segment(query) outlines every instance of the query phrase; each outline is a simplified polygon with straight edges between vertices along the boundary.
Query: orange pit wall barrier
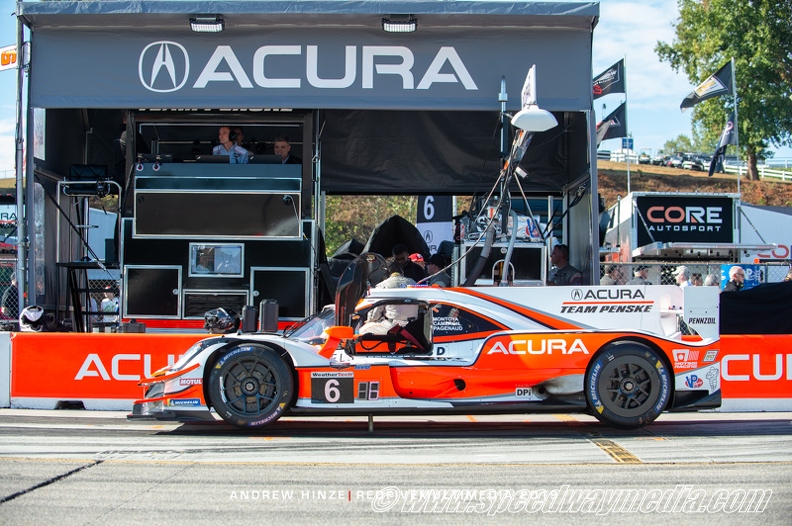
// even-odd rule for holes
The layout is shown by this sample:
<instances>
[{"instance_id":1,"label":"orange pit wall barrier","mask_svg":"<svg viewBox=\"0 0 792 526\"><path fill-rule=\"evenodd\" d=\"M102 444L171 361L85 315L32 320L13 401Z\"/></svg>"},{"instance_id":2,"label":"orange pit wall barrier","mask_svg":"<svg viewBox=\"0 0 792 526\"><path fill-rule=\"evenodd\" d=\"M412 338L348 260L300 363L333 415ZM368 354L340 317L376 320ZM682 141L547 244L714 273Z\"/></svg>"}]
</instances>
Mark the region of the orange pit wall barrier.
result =
<instances>
[{"instance_id":1,"label":"orange pit wall barrier","mask_svg":"<svg viewBox=\"0 0 792 526\"><path fill-rule=\"evenodd\" d=\"M61 402L81 402L86 409L131 410L132 402L144 393L138 382L160 368L174 362L195 342L209 335L205 334L161 334L153 333L131 334L75 333L13 333L10 338L0 336L0 406L26 408L54 409ZM721 341L722 411L792 411L792 335L723 335ZM5 377L5 371L10 369L10 375Z\"/></svg>"}]
</instances>

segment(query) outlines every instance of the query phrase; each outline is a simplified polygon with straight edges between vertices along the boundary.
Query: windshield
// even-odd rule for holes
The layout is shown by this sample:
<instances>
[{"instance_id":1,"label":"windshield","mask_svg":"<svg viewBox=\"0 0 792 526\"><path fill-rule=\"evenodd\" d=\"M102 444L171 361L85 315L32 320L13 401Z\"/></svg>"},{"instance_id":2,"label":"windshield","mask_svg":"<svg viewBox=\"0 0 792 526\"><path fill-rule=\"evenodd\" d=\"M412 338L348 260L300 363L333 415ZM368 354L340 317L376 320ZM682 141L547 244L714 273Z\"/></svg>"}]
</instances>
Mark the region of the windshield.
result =
<instances>
[{"instance_id":1,"label":"windshield","mask_svg":"<svg viewBox=\"0 0 792 526\"><path fill-rule=\"evenodd\" d=\"M325 307L321 312L305 319L286 331L284 336L291 339L300 341L315 345L321 345L326 341L327 336L324 332L325 329L334 325L335 321L334 316L334 306L330 305Z\"/></svg>"}]
</instances>

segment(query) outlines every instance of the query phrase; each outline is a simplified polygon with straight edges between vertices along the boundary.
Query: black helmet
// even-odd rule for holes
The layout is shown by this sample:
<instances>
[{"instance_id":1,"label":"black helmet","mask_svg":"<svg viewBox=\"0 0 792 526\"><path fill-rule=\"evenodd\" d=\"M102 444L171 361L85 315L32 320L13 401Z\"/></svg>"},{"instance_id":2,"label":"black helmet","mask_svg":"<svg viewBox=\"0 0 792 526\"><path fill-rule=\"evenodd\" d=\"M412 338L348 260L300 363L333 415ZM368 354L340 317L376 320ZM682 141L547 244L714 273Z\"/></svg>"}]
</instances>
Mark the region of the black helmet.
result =
<instances>
[{"instance_id":1,"label":"black helmet","mask_svg":"<svg viewBox=\"0 0 792 526\"><path fill-rule=\"evenodd\" d=\"M241 321L239 315L234 311L230 309L220 308L216 308L206 312L204 316L205 321L204 328L213 334L226 334L238 331Z\"/></svg>"},{"instance_id":2,"label":"black helmet","mask_svg":"<svg viewBox=\"0 0 792 526\"><path fill-rule=\"evenodd\" d=\"M20 323L20 331L25 332L39 332L43 331L45 318L44 317L44 309L37 305L32 305L24 308L20 315L19 321Z\"/></svg>"}]
</instances>

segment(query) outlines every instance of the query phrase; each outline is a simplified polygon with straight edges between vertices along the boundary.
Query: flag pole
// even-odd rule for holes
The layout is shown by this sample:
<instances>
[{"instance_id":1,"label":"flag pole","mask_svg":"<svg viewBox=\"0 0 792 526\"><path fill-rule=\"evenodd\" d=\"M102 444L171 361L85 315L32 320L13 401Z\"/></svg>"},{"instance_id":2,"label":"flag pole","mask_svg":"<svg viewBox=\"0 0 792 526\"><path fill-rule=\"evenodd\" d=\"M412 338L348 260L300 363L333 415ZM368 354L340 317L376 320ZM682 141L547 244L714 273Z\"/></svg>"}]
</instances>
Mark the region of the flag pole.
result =
<instances>
[{"instance_id":1,"label":"flag pole","mask_svg":"<svg viewBox=\"0 0 792 526\"><path fill-rule=\"evenodd\" d=\"M627 153L627 193L629 194L631 191L631 185L630 162L630 153L629 143L630 135L628 130L625 126L625 133L627 137L628 152ZM623 58L623 64L624 90L625 102L624 100L625 108L625 119L627 123L629 123L629 119L627 115L627 104L626 106L627 98L626 71L626 53Z\"/></svg>"},{"instance_id":2,"label":"flag pole","mask_svg":"<svg viewBox=\"0 0 792 526\"><path fill-rule=\"evenodd\" d=\"M739 163L739 139L738 116L738 109L736 85L736 79L734 57L731 58L732 88L732 92L734 103L734 129L738 161ZM737 192L739 197L741 195L740 178L741 170L739 164L738 165Z\"/></svg>"}]
</instances>

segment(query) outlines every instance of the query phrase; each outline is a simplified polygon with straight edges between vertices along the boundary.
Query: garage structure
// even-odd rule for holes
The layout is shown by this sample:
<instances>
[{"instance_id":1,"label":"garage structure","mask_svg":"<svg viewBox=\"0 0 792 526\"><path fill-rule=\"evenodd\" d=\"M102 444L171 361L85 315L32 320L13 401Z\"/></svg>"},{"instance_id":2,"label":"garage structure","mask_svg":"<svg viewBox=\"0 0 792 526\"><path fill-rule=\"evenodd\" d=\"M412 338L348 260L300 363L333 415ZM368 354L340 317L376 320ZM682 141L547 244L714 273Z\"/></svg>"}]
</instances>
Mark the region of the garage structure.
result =
<instances>
[{"instance_id":1,"label":"garage structure","mask_svg":"<svg viewBox=\"0 0 792 526\"><path fill-rule=\"evenodd\" d=\"M518 111L525 72L536 64L538 106L553 113L559 125L535 136L521 166L520 188L531 198L552 198L561 206L556 217L575 266L582 268L589 284L598 274L598 209L591 92L591 43L599 12L599 2L397 2L271 1L219 2L113 1L18 3L20 32L30 43L25 171L17 175L25 184L25 230L31 243L19 253L29 293L26 301L57 310L62 318L91 294L92 272L118 277L122 316L174 327L199 324L206 306L255 304L266 297L279 301L281 319L295 320L315 310L321 301L317 264L322 258L323 196L328 194L463 195L486 192L494 183L501 168L498 141L502 92L508 93L507 112ZM101 257L85 236L86 196L108 192L120 194L121 215L114 238L103 240ZM220 126L241 127L255 160L247 165L204 163ZM270 165L273 139L286 135L303 165ZM199 273L197 264L209 251L238 265L236 270ZM416 23L415 32L386 32L386 24ZM122 131L126 131L126 156L118 162L115 149ZM190 23L214 24L221 32L195 33Z\"/></svg>"}]
</instances>

